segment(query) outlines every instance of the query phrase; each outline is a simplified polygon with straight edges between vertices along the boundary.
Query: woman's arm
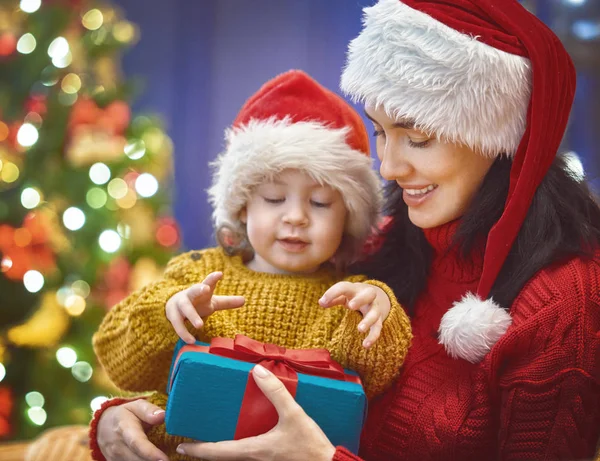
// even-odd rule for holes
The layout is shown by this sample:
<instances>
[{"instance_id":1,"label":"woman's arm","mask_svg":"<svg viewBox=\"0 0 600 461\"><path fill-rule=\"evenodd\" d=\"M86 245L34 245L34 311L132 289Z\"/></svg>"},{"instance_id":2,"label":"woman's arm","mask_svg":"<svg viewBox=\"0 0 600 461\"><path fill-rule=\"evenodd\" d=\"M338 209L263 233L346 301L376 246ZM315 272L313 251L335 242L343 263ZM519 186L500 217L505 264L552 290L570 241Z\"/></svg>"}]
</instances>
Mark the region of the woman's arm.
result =
<instances>
[{"instance_id":1,"label":"woman's arm","mask_svg":"<svg viewBox=\"0 0 600 461\"><path fill-rule=\"evenodd\" d=\"M496 371L491 381L497 383L501 407L499 430L499 458L504 461L523 459L592 459L600 434L600 295L598 289L600 269L598 264L574 261L555 270L542 273L526 286L511 308L515 327L505 335L491 354L491 369Z\"/></svg>"}]
</instances>

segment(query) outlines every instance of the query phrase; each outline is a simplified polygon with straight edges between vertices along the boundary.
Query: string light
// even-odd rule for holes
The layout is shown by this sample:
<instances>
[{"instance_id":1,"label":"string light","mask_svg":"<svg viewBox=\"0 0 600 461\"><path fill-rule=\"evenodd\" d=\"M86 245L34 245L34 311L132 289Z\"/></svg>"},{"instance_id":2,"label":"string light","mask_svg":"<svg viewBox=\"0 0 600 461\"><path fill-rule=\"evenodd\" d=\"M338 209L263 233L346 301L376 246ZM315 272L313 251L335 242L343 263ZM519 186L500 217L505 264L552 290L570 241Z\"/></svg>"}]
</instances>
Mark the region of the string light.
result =
<instances>
[{"instance_id":1,"label":"string light","mask_svg":"<svg viewBox=\"0 0 600 461\"><path fill-rule=\"evenodd\" d=\"M0 272L7 272L12 268L13 264L13 262L11 258L7 256L4 256L0 263Z\"/></svg>"},{"instance_id":2,"label":"string light","mask_svg":"<svg viewBox=\"0 0 600 461\"><path fill-rule=\"evenodd\" d=\"M40 193L36 188L28 187L23 190L21 194L21 203L24 208L28 209L32 209L36 207L40 204L42 198Z\"/></svg>"},{"instance_id":3,"label":"string light","mask_svg":"<svg viewBox=\"0 0 600 461\"><path fill-rule=\"evenodd\" d=\"M37 391L33 391L26 394L25 399L26 403L31 407L43 407L45 403L45 399L43 395Z\"/></svg>"},{"instance_id":4,"label":"string light","mask_svg":"<svg viewBox=\"0 0 600 461\"><path fill-rule=\"evenodd\" d=\"M91 410L95 412L96 410L100 409L101 405L107 401L108 401L108 398L104 396L99 396L95 398L90 402L90 406Z\"/></svg>"},{"instance_id":5,"label":"string light","mask_svg":"<svg viewBox=\"0 0 600 461\"><path fill-rule=\"evenodd\" d=\"M107 195L105 191L98 187L94 187L87 192L86 197L86 201L91 208L96 209L102 208L106 204L107 200Z\"/></svg>"},{"instance_id":6,"label":"string light","mask_svg":"<svg viewBox=\"0 0 600 461\"><path fill-rule=\"evenodd\" d=\"M108 193L112 198L119 199L125 197L128 191L128 187L126 183L123 179L119 178L115 178L109 182L107 187Z\"/></svg>"},{"instance_id":7,"label":"string light","mask_svg":"<svg viewBox=\"0 0 600 461\"><path fill-rule=\"evenodd\" d=\"M63 59L69 54L70 50L68 42L64 37L59 36L52 41L49 46L48 50L48 54L50 58L55 59Z\"/></svg>"},{"instance_id":8,"label":"string light","mask_svg":"<svg viewBox=\"0 0 600 461\"><path fill-rule=\"evenodd\" d=\"M80 77L76 74L72 73L68 73L63 79L61 83L61 87L62 91L68 94L74 94L78 92L81 88L82 84Z\"/></svg>"},{"instance_id":9,"label":"string light","mask_svg":"<svg viewBox=\"0 0 600 461\"><path fill-rule=\"evenodd\" d=\"M0 172L0 177L4 182L8 183L12 183L16 181L19 177L20 173L19 168L14 164L10 162L6 162Z\"/></svg>"},{"instance_id":10,"label":"string light","mask_svg":"<svg viewBox=\"0 0 600 461\"><path fill-rule=\"evenodd\" d=\"M21 146L26 147L30 147L34 145L38 141L39 135L38 131L36 127L30 123L24 123L19 129L17 135L17 141Z\"/></svg>"},{"instance_id":11,"label":"string light","mask_svg":"<svg viewBox=\"0 0 600 461\"><path fill-rule=\"evenodd\" d=\"M23 54L29 54L35 50L37 43L35 37L30 33L26 33L20 37L17 43L17 51Z\"/></svg>"},{"instance_id":12,"label":"string light","mask_svg":"<svg viewBox=\"0 0 600 461\"><path fill-rule=\"evenodd\" d=\"M145 144L143 140L137 140L127 144L124 149L125 154L132 160L136 160L142 158L146 152L146 148Z\"/></svg>"},{"instance_id":13,"label":"string light","mask_svg":"<svg viewBox=\"0 0 600 461\"><path fill-rule=\"evenodd\" d=\"M23 278L23 282L25 287L28 291L32 293L36 293L42 289L44 285L44 279L43 275L39 272L35 270L29 270L24 274Z\"/></svg>"},{"instance_id":14,"label":"string light","mask_svg":"<svg viewBox=\"0 0 600 461\"><path fill-rule=\"evenodd\" d=\"M73 292L79 295L84 298L86 298L89 296L91 289L89 284L83 280L76 280L71 286Z\"/></svg>"},{"instance_id":15,"label":"string light","mask_svg":"<svg viewBox=\"0 0 600 461\"><path fill-rule=\"evenodd\" d=\"M158 182L154 176L148 173L143 173L136 179L135 186L136 190L140 196L147 198L153 196L158 190Z\"/></svg>"},{"instance_id":16,"label":"string light","mask_svg":"<svg viewBox=\"0 0 600 461\"><path fill-rule=\"evenodd\" d=\"M85 299L81 296L76 294L71 294L73 295L68 296L64 304L64 306L69 315L76 317L81 315L84 311L86 307L86 303Z\"/></svg>"},{"instance_id":17,"label":"string light","mask_svg":"<svg viewBox=\"0 0 600 461\"><path fill-rule=\"evenodd\" d=\"M91 378L93 374L93 370L90 364L84 361L75 363L71 369L71 373L75 379L81 382L87 382Z\"/></svg>"},{"instance_id":18,"label":"string light","mask_svg":"<svg viewBox=\"0 0 600 461\"><path fill-rule=\"evenodd\" d=\"M118 233L113 230L107 230L102 232L99 238L99 244L102 249L103 250L108 253L113 253L117 251L120 247L122 242L121 238Z\"/></svg>"},{"instance_id":19,"label":"string light","mask_svg":"<svg viewBox=\"0 0 600 461\"><path fill-rule=\"evenodd\" d=\"M104 20L103 15L101 11L97 9L93 9L84 14L82 19L82 23L85 28L89 30L95 30L99 29L102 25Z\"/></svg>"},{"instance_id":20,"label":"string light","mask_svg":"<svg viewBox=\"0 0 600 461\"><path fill-rule=\"evenodd\" d=\"M69 347L62 347L56 351L56 358L59 364L65 368L71 368L77 361L77 355L75 351Z\"/></svg>"},{"instance_id":21,"label":"string light","mask_svg":"<svg viewBox=\"0 0 600 461\"><path fill-rule=\"evenodd\" d=\"M41 426L46 422L47 418L47 414L45 410L43 408L39 407L32 407L34 408L29 408L27 412L28 416L32 422L36 425Z\"/></svg>"},{"instance_id":22,"label":"string light","mask_svg":"<svg viewBox=\"0 0 600 461\"><path fill-rule=\"evenodd\" d=\"M93 183L100 185L107 183L110 179L111 175L111 171L109 167L103 163L98 162L98 163L93 164L90 168L89 172L89 176Z\"/></svg>"},{"instance_id":23,"label":"string light","mask_svg":"<svg viewBox=\"0 0 600 461\"><path fill-rule=\"evenodd\" d=\"M24 12L29 13L33 13L39 9L41 5L41 0L21 0L19 8Z\"/></svg>"},{"instance_id":24,"label":"string light","mask_svg":"<svg viewBox=\"0 0 600 461\"><path fill-rule=\"evenodd\" d=\"M70 230L75 231L81 229L85 223L86 219L85 215L81 209L74 207L69 207L63 214L63 223L66 228Z\"/></svg>"}]
</instances>

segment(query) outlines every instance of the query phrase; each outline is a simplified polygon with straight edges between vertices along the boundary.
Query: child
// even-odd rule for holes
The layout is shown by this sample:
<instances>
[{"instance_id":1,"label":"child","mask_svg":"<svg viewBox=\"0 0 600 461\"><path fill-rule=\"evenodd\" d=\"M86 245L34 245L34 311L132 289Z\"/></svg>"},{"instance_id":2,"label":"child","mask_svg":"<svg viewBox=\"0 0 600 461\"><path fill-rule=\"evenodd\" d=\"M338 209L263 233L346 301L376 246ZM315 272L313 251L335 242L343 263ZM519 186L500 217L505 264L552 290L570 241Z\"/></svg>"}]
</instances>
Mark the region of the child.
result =
<instances>
[{"instance_id":1,"label":"child","mask_svg":"<svg viewBox=\"0 0 600 461\"><path fill-rule=\"evenodd\" d=\"M187 253L173 259L168 265L163 279L129 296L108 313L94 339L94 347L100 361L115 384L128 391L157 391L149 399L164 408L166 404L165 390L173 351L179 336L189 343L243 334L261 342L277 344L287 348L326 348L341 365L360 373L368 397L381 393L397 376L411 340L409 320L388 286L361 276L343 276L343 269L358 256L377 218L380 201L380 185L369 158L368 137L359 115L344 101L300 71L289 71L270 81L245 103L227 136L226 148L215 163L214 182L209 192L220 247ZM151 430L148 438L173 459L179 459L174 450L183 439L166 435L163 425Z\"/></svg>"}]
</instances>

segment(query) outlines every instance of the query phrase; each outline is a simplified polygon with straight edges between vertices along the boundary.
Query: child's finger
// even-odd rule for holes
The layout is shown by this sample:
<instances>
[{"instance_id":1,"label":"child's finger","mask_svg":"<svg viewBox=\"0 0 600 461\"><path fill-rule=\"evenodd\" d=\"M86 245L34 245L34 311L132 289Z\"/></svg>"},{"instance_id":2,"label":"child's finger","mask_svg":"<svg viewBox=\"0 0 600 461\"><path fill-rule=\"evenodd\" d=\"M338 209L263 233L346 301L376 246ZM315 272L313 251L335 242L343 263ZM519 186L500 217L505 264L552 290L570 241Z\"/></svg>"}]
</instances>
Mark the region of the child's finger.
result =
<instances>
[{"instance_id":1,"label":"child's finger","mask_svg":"<svg viewBox=\"0 0 600 461\"><path fill-rule=\"evenodd\" d=\"M370 331L367 337L363 342L363 347L367 348L367 349L371 347L379 337L381 333L383 323L380 317L375 324L371 326Z\"/></svg>"},{"instance_id":2,"label":"child's finger","mask_svg":"<svg viewBox=\"0 0 600 461\"><path fill-rule=\"evenodd\" d=\"M203 284L208 286L210 290L211 297L213 293L219 280L223 277L223 273L221 272L212 272L203 280Z\"/></svg>"},{"instance_id":3,"label":"child's finger","mask_svg":"<svg viewBox=\"0 0 600 461\"><path fill-rule=\"evenodd\" d=\"M212 306L213 312L221 310L234 309L243 306L245 302L245 298L242 296L224 296L216 295L212 297Z\"/></svg>"},{"instance_id":4,"label":"child's finger","mask_svg":"<svg viewBox=\"0 0 600 461\"><path fill-rule=\"evenodd\" d=\"M190 301L186 299L181 299L178 305L178 308L183 317L188 319L197 330L203 326L203 322L200 315L194 306Z\"/></svg>"},{"instance_id":5,"label":"child's finger","mask_svg":"<svg viewBox=\"0 0 600 461\"><path fill-rule=\"evenodd\" d=\"M210 290L209 286L203 283L197 283L187 288L187 296L193 303L197 303L200 299L205 297L209 297Z\"/></svg>"},{"instance_id":6,"label":"child's finger","mask_svg":"<svg viewBox=\"0 0 600 461\"><path fill-rule=\"evenodd\" d=\"M376 309L370 307L368 311L364 316L362 320L358 326L359 331L363 332L367 332L381 317L381 313Z\"/></svg>"},{"instance_id":7,"label":"child's finger","mask_svg":"<svg viewBox=\"0 0 600 461\"><path fill-rule=\"evenodd\" d=\"M169 320L178 336L188 344L195 344L195 339L187 329L185 326L183 318L177 309L168 310L166 314L168 320Z\"/></svg>"},{"instance_id":8,"label":"child's finger","mask_svg":"<svg viewBox=\"0 0 600 461\"><path fill-rule=\"evenodd\" d=\"M353 298L357 288L354 283L342 281L335 284L326 291L318 302L323 307L330 307L338 305L345 305L347 300Z\"/></svg>"},{"instance_id":9,"label":"child's finger","mask_svg":"<svg viewBox=\"0 0 600 461\"><path fill-rule=\"evenodd\" d=\"M362 313L368 312L364 308L370 305L375 301L377 294L374 288L370 287L361 287L356 293L353 298L348 301L348 307L353 310L358 310L360 309Z\"/></svg>"}]
</instances>

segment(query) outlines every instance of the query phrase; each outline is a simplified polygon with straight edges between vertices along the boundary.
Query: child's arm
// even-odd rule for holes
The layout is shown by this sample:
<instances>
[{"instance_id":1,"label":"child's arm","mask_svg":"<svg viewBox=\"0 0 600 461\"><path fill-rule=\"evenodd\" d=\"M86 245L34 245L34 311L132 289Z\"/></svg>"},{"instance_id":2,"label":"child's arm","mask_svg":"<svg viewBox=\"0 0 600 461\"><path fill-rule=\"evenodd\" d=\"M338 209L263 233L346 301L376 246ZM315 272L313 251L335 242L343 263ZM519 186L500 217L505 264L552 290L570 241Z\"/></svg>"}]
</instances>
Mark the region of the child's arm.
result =
<instances>
[{"instance_id":1,"label":"child's arm","mask_svg":"<svg viewBox=\"0 0 600 461\"><path fill-rule=\"evenodd\" d=\"M173 258L168 264L163 278L133 293L110 310L105 317L93 339L94 350L100 362L113 382L122 389L133 391L165 390L173 352L178 336L165 314L165 304L175 294L202 280L206 274L222 268L222 259L216 249L202 252L192 252ZM192 329L192 334L197 335L197 330Z\"/></svg>"},{"instance_id":2,"label":"child's arm","mask_svg":"<svg viewBox=\"0 0 600 461\"><path fill-rule=\"evenodd\" d=\"M366 284L381 290L387 295L391 307L388 315L381 326L379 338L367 349L363 344L370 331L364 333L359 330L359 324L363 324L363 313L352 309L358 308L350 304L352 308L348 308L338 328L334 331L329 348L333 359L339 362L344 368L348 368L358 372L362 379L366 394L370 398L381 393L390 386L399 373L409 348L412 337L409 318L388 286L378 281L368 280L363 276L354 276L346 278L344 282L352 282L356 288L362 288L361 285ZM326 296L333 294L330 301L340 303L340 299L335 295L340 293L335 284L332 291L328 290ZM353 292L361 291L362 300L364 291L350 288L347 299L340 304L345 305L353 299ZM368 309L359 309L367 313L364 319L368 320ZM321 303L327 307L331 304Z\"/></svg>"}]
</instances>

